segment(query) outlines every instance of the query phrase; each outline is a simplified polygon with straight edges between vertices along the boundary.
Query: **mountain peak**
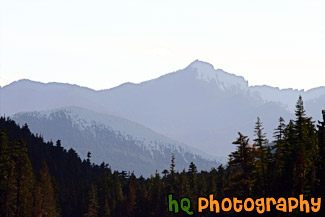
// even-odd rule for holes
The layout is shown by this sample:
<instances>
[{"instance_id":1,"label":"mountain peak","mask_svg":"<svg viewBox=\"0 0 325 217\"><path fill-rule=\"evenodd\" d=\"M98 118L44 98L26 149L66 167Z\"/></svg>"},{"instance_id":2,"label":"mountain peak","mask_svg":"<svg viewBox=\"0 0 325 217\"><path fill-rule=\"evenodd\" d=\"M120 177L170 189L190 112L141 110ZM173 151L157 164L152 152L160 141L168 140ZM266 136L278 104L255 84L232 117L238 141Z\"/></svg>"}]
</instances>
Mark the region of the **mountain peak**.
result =
<instances>
[{"instance_id":1,"label":"mountain peak","mask_svg":"<svg viewBox=\"0 0 325 217\"><path fill-rule=\"evenodd\" d=\"M201 61L197 59L188 66L187 69L191 69L196 71L196 79L205 81L206 82L211 83L209 82L214 82L218 85L221 90L224 90L230 88L238 88L241 90L247 90L248 88L248 83L243 77L232 74L226 72L221 69L215 69L213 65L207 62Z\"/></svg>"},{"instance_id":2,"label":"mountain peak","mask_svg":"<svg viewBox=\"0 0 325 217\"><path fill-rule=\"evenodd\" d=\"M211 64L207 62L201 61L197 59L191 63L188 67L190 68L194 68L198 70L199 71L215 71L215 70L212 64Z\"/></svg>"},{"instance_id":3,"label":"mountain peak","mask_svg":"<svg viewBox=\"0 0 325 217\"><path fill-rule=\"evenodd\" d=\"M215 70L213 65L207 62L201 61L197 59L188 66L187 68L189 68L196 71L196 78L200 80L203 80L208 82L213 81L218 81L217 71Z\"/></svg>"}]
</instances>

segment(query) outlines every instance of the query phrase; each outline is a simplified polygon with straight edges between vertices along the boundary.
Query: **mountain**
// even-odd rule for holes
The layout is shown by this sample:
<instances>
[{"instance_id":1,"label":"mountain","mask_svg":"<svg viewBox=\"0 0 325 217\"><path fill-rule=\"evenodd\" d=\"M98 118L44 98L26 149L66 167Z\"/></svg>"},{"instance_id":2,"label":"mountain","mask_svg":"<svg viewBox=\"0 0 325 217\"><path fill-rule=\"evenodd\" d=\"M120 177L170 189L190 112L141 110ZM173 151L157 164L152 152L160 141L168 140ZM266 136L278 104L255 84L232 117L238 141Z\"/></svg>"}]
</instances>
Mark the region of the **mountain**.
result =
<instances>
[{"instance_id":1,"label":"mountain","mask_svg":"<svg viewBox=\"0 0 325 217\"><path fill-rule=\"evenodd\" d=\"M50 140L55 141L60 139L63 147L76 150L82 159L86 158L89 150L91 153L91 160L95 163L99 164L104 161L110 165L114 170L129 170L131 167L137 175L143 175L147 177L152 174L157 170L160 172L165 169L169 169L172 153L175 154L177 170L187 169L191 161L195 163L199 169L208 170L219 165L216 161L212 160L212 158L196 149L190 147L159 134L143 126L131 121L111 115L98 113L79 107L67 107L64 108L38 112L30 112L18 113L12 116L12 119L21 125L27 123L32 132L42 135L46 141Z\"/></svg>"},{"instance_id":2,"label":"mountain","mask_svg":"<svg viewBox=\"0 0 325 217\"><path fill-rule=\"evenodd\" d=\"M97 112L111 114L134 121L168 137L197 148L211 154L222 156L227 156L229 152L234 150L234 145L231 144L237 136L238 131L252 137L256 117L260 117L269 139L272 139L273 130L277 125L277 120L281 116L287 121L294 117L294 105L299 95L303 95L308 114L316 119L320 118L321 110L325 108L325 88L323 87L307 91L288 89L283 90L266 86L249 86L248 82L242 77L231 74L219 69L215 69L211 64L197 60L183 69L165 75L155 79L137 84L127 83L111 89L96 91L75 85L54 83L45 84L26 80L17 81L0 89L1 99L1 105L0 109L2 114L11 115L17 112L45 110L67 106L80 106Z\"/></svg>"},{"instance_id":3,"label":"mountain","mask_svg":"<svg viewBox=\"0 0 325 217\"><path fill-rule=\"evenodd\" d=\"M301 95L304 100L306 105L307 111L310 115L318 118L316 119L321 119L321 115L320 110L321 108L325 109L325 87L319 87L311 89L307 91L294 89L290 88L286 89L281 89L264 85L262 86L254 86L250 87L252 94L258 96L267 102L276 102L289 111L294 111L297 99Z\"/></svg>"}]
</instances>

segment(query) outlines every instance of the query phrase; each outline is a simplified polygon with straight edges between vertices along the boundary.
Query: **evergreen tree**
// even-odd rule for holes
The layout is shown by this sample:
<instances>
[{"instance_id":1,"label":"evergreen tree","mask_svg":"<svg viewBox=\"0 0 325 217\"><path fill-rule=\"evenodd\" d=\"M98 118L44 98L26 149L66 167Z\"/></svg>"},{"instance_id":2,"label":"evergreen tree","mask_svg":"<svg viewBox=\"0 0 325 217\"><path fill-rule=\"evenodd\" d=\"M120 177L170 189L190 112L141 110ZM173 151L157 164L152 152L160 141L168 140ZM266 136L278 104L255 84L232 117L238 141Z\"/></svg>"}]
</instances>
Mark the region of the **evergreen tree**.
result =
<instances>
[{"instance_id":1,"label":"evergreen tree","mask_svg":"<svg viewBox=\"0 0 325 217\"><path fill-rule=\"evenodd\" d=\"M196 194L197 192L197 168L196 166L192 161L189 166L189 170L188 172L189 176L189 180L191 191L192 189L193 194Z\"/></svg>"},{"instance_id":2,"label":"evergreen tree","mask_svg":"<svg viewBox=\"0 0 325 217\"><path fill-rule=\"evenodd\" d=\"M275 159L274 176L276 180L280 181L281 176L284 166L284 147L282 146L286 145L283 143L285 142L284 137L285 130L286 126L283 118L281 116L279 119L279 123L278 127L274 130L274 136L275 140L273 141L274 145L272 147L273 151L275 151ZM277 182L275 183L279 183L281 182Z\"/></svg>"},{"instance_id":3,"label":"evergreen tree","mask_svg":"<svg viewBox=\"0 0 325 217\"><path fill-rule=\"evenodd\" d=\"M114 216L118 216L118 214L121 210L121 204L124 199L122 189L122 184L117 172L116 170L113 174L112 179L112 190L113 188L112 196L112 203L111 208L113 217Z\"/></svg>"},{"instance_id":4,"label":"evergreen tree","mask_svg":"<svg viewBox=\"0 0 325 217\"><path fill-rule=\"evenodd\" d=\"M36 182L34 197L34 216L60 217L58 216L60 216L58 212L57 211L57 206L55 198L54 190L52 182L52 178L49 172L46 162L44 162L41 170L39 174L39 179L37 183Z\"/></svg>"},{"instance_id":5,"label":"evergreen tree","mask_svg":"<svg viewBox=\"0 0 325 217\"><path fill-rule=\"evenodd\" d=\"M86 214L83 215L86 217L98 217L98 206L97 195L97 191L95 185L91 184L89 192L89 193L88 210Z\"/></svg>"},{"instance_id":6,"label":"evergreen tree","mask_svg":"<svg viewBox=\"0 0 325 217\"><path fill-rule=\"evenodd\" d=\"M275 194L274 189L277 189L275 188L274 187L274 180L278 179L277 178L277 176L275 174L275 157L273 153L273 150L271 146L267 146L266 148L265 161L265 169L266 167L265 176L265 195L267 196L271 196Z\"/></svg>"},{"instance_id":7,"label":"evergreen tree","mask_svg":"<svg viewBox=\"0 0 325 217\"><path fill-rule=\"evenodd\" d=\"M210 192L212 194L217 195L217 188L218 188L217 184L219 180L218 179L218 173L216 169L214 168L212 168L209 173L208 181L209 189L208 187L208 192ZM201 195L203 192L200 191Z\"/></svg>"},{"instance_id":8,"label":"evergreen tree","mask_svg":"<svg viewBox=\"0 0 325 217\"><path fill-rule=\"evenodd\" d=\"M133 173L129 179L128 188L128 189L126 197L125 210L126 208L126 216L129 217L133 217L134 215L134 210L136 206L136 196L135 185L136 179ZM160 175L157 172L158 176ZM160 180L160 177L159 178Z\"/></svg>"},{"instance_id":9,"label":"evergreen tree","mask_svg":"<svg viewBox=\"0 0 325 217\"><path fill-rule=\"evenodd\" d=\"M32 216L32 212L31 212L33 204L33 193L32 195L34 184L34 176L32 168L31 163L27 154L26 143L21 140L14 143L14 153L15 169L16 191L16 206L15 217L27 217Z\"/></svg>"},{"instance_id":10,"label":"evergreen tree","mask_svg":"<svg viewBox=\"0 0 325 217\"><path fill-rule=\"evenodd\" d=\"M295 115L296 115L295 126L295 132L296 136L295 145L293 150L295 155L294 162L293 174L294 182L293 190L295 194L305 193L309 193L314 190L315 172L316 146L316 131L314 126L310 118L306 117L303 101L301 95L297 101ZM308 179L312 182L307 185Z\"/></svg>"},{"instance_id":11,"label":"evergreen tree","mask_svg":"<svg viewBox=\"0 0 325 217\"><path fill-rule=\"evenodd\" d=\"M162 172L162 174L164 175L164 179L165 178L168 176L169 172L167 169L164 169Z\"/></svg>"},{"instance_id":12,"label":"evergreen tree","mask_svg":"<svg viewBox=\"0 0 325 217\"><path fill-rule=\"evenodd\" d=\"M196 201L197 195L206 195L208 193L214 193L217 191L210 191L207 189L213 189L213 187L210 187L210 182L216 182L216 180L212 180L213 178L211 177L211 181L209 178L208 180L209 174L209 173L205 171L201 171L198 175L197 184L197 192L194 194L192 194L192 197L196 205Z\"/></svg>"},{"instance_id":13,"label":"evergreen tree","mask_svg":"<svg viewBox=\"0 0 325 217\"><path fill-rule=\"evenodd\" d=\"M325 128L325 110L323 120L319 122L317 131L311 118L306 116L301 96L296 105L296 118L285 125L283 119L279 118L279 124L274 133L274 146L267 146L262 124L258 118L254 131L256 135L253 148L249 143L249 138L239 133L237 140L232 144L236 145L236 150L229 155L228 167L221 166L210 171L198 171L194 162L190 163L188 171L175 172L175 157L173 153L170 168L170 176L168 170L163 171L164 176L160 177L159 172L149 178L137 177L125 171L112 173L107 164L103 163L99 166L94 164L90 164L90 155L89 161L80 159L76 152L72 149L67 152L58 140L55 147L52 142L45 143L41 137L35 137L29 130L27 125L20 127L8 119L0 118L0 217L47 217L57 216L61 213L58 204L62 207L62 217L85 216L112 217L153 217L158 216L165 217L174 216L167 210L168 204L167 195L173 192L173 198L178 200L182 197L189 197L191 201L191 208L197 207L197 196L207 196L212 193L216 199L220 201L226 196L242 199L248 197L259 198L262 192L267 197L296 197L302 193L309 199L313 197L323 197L325 188L324 178ZM305 216L297 207L297 212L285 213L284 216ZM221 216L237 216L237 213L230 212L217 214ZM33 171L37 171L39 179L35 181ZM207 211L201 215L210 216L216 215ZM314 216L324 216L323 209ZM271 211L270 216L281 216ZM188 216L182 211L179 216ZM252 217L257 213L247 213ZM193 216L199 216L196 212Z\"/></svg>"},{"instance_id":14,"label":"evergreen tree","mask_svg":"<svg viewBox=\"0 0 325 217\"><path fill-rule=\"evenodd\" d=\"M111 170L106 168L104 165L105 172L101 178L100 186L98 192L99 204L98 202L99 208L99 212L98 210L99 216L106 217L110 217L111 215L111 208L110 208L112 203L110 202L112 201L111 190L112 183L111 182Z\"/></svg>"},{"instance_id":15,"label":"evergreen tree","mask_svg":"<svg viewBox=\"0 0 325 217\"><path fill-rule=\"evenodd\" d=\"M9 217L14 216L16 207L16 201L15 203L16 195L15 196L16 190L15 167L15 163L13 157L13 150L10 146L8 137L6 131L1 131L0 134L0 212L1 216L5 217Z\"/></svg>"},{"instance_id":16,"label":"evergreen tree","mask_svg":"<svg viewBox=\"0 0 325 217\"><path fill-rule=\"evenodd\" d=\"M34 177L30 161L28 157L27 152L26 144L21 140L17 142L9 142L7 136L5 132L1 132L0 155L0 197L1 215L4 216L27 217L32 216L32 193L34 182Z\"/></svg>"},{"instance_id":17,"label":"evergreen tree","mask_svg":"<svg viewBox=\"0 0 325 217\"><path fill-rule=\"evenodd\" d=\"M57 146L58 150L62 151L65 149L62 147L61 140L57 140L56 144L56 148Z\"/></svg>"},{"instance_id":18,"label":"evergreen tree","mask_svg":"<svg viewBox=\"0 0 325 217\"><path fill-rule=\"evenodd\" d=\"M294 122L291 119L288 124L284 130L284 141L282 145L282 149L280 157L280 161L282 168L281 167L281 172L279 175L279 182L281 179L281 185L277 186L279 187L279 192L283 195L287 195L285 196L291 195L294 193L292 191L295 180L295 179L293 175L294 164L295 154L295 143L296 139L295 126Z\"/></svg>"},{"instance_id":19,"label":"evergreen tree","mask_svg":"<svg viewBox=\"0 0 325 217\"><path fill-rule=\"evenodd\" d=\"M155 176L150 177L149 191L148 191L150 196L149 199L149 206L146 207L147 210L150 206L150 212L148 209L147 211L150 216L154 216L156 214L154 213L164 212L164 210L167 205L165 201L165 197L163 198L162 198L164 195L162 189L162 184L161 179L159 173L156 173Z\"/></svg>"},{"instance_id":20,"label":"evergreen tree","mask_svg":"<svg viewBox=\"0 0 325 217\"><path fill-rule=\"evenodd\" d=\"M319 121L318 130L319 151L319 153L317 161L318 166L317 171L317 175L319 182L318 192L318 195L325 195L325 110L322 111L323 117L323 121Z\"/></svg>"},{"instance_id":21,"label":"evergreen tree","mask_svg":"<svg viewBox=\"0 0 325 217\"><path fill-rule=\"evenodd\" d=\"M236 151L232 152L229 156L229 169L228 167L229 177L228 186L225 190L230 194L235 195L239 197L247 197L251 195L253 183L252 176L254 169L254 161L253 148L249 144L249 139L245 136L238 132L239 136L233 144L237 145Z\"/></svg>"},{"instance_id":22,"label":"evergreen tree","mask_svg":"<svg viewBox=\"0 0 325 217\"><path fill-rule=\"evenodd\" d=\"M179 175L179 177L176 189L177 189L177 194L181 199L181 197L190 196L186 194L189 192L190 186L189 181L187 177L187 172L186 174L185 168Z\"/></svg>"},{"instance_id":23,"label":"evergreen tree","mask_svg":"<svg viewBox=\"0 0 325 217\"><path fill-rule=\"evenodd\" d=\"M86 161L89 166L91 163L91 152L88 151L87 156L87 161Z\"/></svg>"},{"instance_id":24,"label":"evergreen tree","mask_svg":"<svg viewBox=\"0 0 325 217\"><path fill-rule=\"evenodd\" d=\"M225 179L226 172L223 166L221 165L220 165L217 170L217 194L219 199L224 198Z\"/></svg>"},{"instance_id":25,"label":"evergreen tree","mask_svg":"<svg viewBox=\"0 0 325 217\"><path fill-rule=\"evenodd\" d=\"M175 160L175 156L173 152L172 155L170 168L170 172L172 176L175 174L175 166L176 168Z\"/></svg>"},{"instance_id":26,"label":"evergreen tree","mask_svg":"<svg viewBox=\"0 0 325 217\"><path fill-rule=\"evenodd\" d=\"M255 182L254 184L256 193L262 195L260 196L264 196L267 187L266 182L266 170L267 172L266 163L266 149L265 144L269 141L266 139L266 135L263 131L262 122L261 122L259 117L258 116L257 121L255 126L255 130L254 130L256 138L254 140L255 161L255 165L256 169L255 174Z\"/></svg>"}]
</instances>

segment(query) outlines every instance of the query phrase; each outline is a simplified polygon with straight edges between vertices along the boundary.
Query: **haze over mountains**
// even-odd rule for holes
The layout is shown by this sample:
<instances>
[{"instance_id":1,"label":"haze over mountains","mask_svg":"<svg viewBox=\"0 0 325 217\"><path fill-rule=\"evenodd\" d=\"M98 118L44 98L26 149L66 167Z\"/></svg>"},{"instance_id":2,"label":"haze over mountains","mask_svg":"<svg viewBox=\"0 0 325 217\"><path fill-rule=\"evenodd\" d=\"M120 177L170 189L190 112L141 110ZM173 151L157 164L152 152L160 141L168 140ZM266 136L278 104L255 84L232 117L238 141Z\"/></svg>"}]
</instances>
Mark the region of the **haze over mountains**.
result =
<instances>
[{"instance_id":1,"label":"haze over mountains","mask_svg":"<svg viewBox=\"0 0 325 217\"><path fill-rule=\"evenodd\" d=\"M199 170L208 170L220 164L210 157L196 149L158 134L147 128L141 125L131 121L111 115L98 113L79 107L65 107L67 108L55 109L46 111L18 113L10 117L21 125L27 123L32 132L41 133L45 141L54 141L61 140L61 144L67 149L74 148L82 159L86 159L89 150L91 153L91 161L97 164L104 162L108 163L115 170L134 171L136 175L143 175L147 177L154 173L157 169L160 172L169 167L172 153L175 155L177 168L180 171L187 167L191 162L195 162Z\"/></svg>"},{"instance_id":2,"label":"haze over mountains","mask_svg":"<svg viewBox=\"0 0 325 217\"><path fill-rule=\"evenodd\" d=\"M321 87L306 91L289 89L281 90L277 88L266 86L249 86L247 81L242 77L227 73L220 69L215 69L211 64L196 60L184 69L165 75L155 79L137 84L126 83L112 89L97 91L75 85L56 83L45 84L28 80L21 80L1 88L1 114L12 115L18 112L46 110L69 106L76 106L86 108L93 111L118 116L136 122L172 139L189 145L208 153L220 156L226 156L235 148L231 143L235 140L238 131L253 137L253 130L256 119L259 115L270 140L274 129L277 125L277 121L281 115L287 121L293 117L294 107L299 95L303 97L308 114L318 120L321 116L321 110L325 108L325 88Z\"/></svg>"}]
</instances>

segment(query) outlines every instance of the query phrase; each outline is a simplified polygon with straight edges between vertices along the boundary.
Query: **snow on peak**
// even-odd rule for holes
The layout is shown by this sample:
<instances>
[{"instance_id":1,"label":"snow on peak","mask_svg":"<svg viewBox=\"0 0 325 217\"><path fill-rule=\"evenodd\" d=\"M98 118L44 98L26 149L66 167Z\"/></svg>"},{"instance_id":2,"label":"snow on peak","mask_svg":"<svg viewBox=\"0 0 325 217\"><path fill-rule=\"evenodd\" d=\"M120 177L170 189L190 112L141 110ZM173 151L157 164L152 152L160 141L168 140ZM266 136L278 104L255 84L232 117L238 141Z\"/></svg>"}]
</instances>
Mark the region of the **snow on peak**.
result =
<instances>
[{"instance_id":1,"label":"snow on peak","mask_svg":"<svg viewBox=\"0 0 325 217\"><path fill-rule=\"evenodd\" d=\"M211 78L215 78L215 70L212 64L198 60L196 60L190 64L189 67L192 68L197 69L198 73L202 74L202 76L211 77Z\"/></svg>"},{"instance_id":2,"label":"snow on peak","mask_svg":"<svg viewBox=\"0 0 325 217\"><path fill-rule=\"evenodd\" d=\"M237 88L243 90L248 90L248 83L243 77L232 74L226 72L221 69L215 69L212 64L198 60L193 61L188 67L189 68L194 69L196 72L196 79L202 80L208 82L216 82L221 90L225 90L231 88Z\"/></svg>"},{"instance_id":3,"label":"snow on peak","mask_svg":"<svg viewBox=\"0 0 325 217\"><path fill-rule=\"evenodd\" d=\"M155 132L148 128L135 122L126 119L111 115L98 113L81 107L70 106L68 107L58 108L50 110L37 111L31 112L23 112L15 114L12 118L15 120L24 115L35 117L41 119L53 120L57 117L64 117L71 121L73 127L82 132L87 131L91 133L96 138L98 130L107 130L111 131L117 135L121 136L128 140L132 140L139 146L144 149L151 151L158 151L162 153L167 149L178 152L183 156L185 160L187 159L186 155L191 154L195 157L201 157L205 159L215 160L216 158L199 150Z\"/></svg>"}]
</instances>

